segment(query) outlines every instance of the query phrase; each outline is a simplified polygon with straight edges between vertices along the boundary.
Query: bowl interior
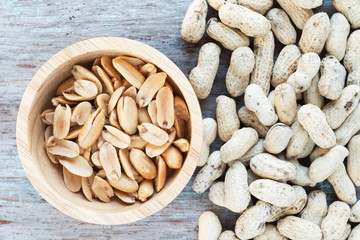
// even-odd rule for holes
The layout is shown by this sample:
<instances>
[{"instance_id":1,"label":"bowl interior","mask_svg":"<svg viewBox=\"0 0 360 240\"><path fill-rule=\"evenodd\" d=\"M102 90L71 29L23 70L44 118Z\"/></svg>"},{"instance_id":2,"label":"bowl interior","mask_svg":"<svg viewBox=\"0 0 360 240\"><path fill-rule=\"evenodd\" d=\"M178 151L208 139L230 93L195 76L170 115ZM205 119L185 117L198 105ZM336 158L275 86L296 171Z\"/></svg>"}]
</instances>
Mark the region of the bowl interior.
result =
<instances>
[{"instance_id":1,"label":"bowl interior","mask_svg":"<svg viewBox=\"0 0 360 240\"><path fill-rule=\"evenodd\" d=\"M42 67L34 78L31 82L39 78L39 72L42 76L41 81L36 81L37 85L31 102L28 111L27 127L28 141L31 159L24 160L22 157L22 162L31 182L44 198L48 201L55 207L71 216L88 222L106 224L120 224L134 221L145 217L159 210L165 206L178 195L188 182L196 166L198 156L201 146L201 138L193 136L199 136L199 127L193 125L197 120L197 125L201 128L201 119L199 126L198 116L201 115L198 103L194 105L192 96L196 95L188 89L181 86L187 78L182 74L176 73L179 69L173 64L168 64L168 60L163 54L157 55L160 57L151 57L150 53L139 47L144 47L144 44L124 39L119 39L115 42L120 43L129 41L137 47L137 52L132 48L126 49L112 46L111 49L98 49L94 51L87 51L76 54L56 65L51 65L53 58L64 52L74 51L65 49L56 55L46 64ZM44 133L46 126L41 122L40 115L44 109L52 107L50 100L55 94L56 89L59 84L66 79L71 76L71 69L73 65L78 64L85 66L89 66L94 59L101 56L108 56L115 57L122 55L133 56L154 64L160 69L168 74L168 80L176 93L184 98L188 105L191 118L188 124L190 127L190 150L187 155L183 165L182 169L172 172L168 178L165 186L160 193L155 194L145 203L136 203L131 205L127 205L123 203L114 196L109 204L101 202L96 199L90 202L85 198L81 191L75 194L69 191L64 185L61 166L52 164L48 158L44 146ZM29 166L27 161L32 161ZM44 70L44 74L40 71Z\"/></svg>"}]
</instances>

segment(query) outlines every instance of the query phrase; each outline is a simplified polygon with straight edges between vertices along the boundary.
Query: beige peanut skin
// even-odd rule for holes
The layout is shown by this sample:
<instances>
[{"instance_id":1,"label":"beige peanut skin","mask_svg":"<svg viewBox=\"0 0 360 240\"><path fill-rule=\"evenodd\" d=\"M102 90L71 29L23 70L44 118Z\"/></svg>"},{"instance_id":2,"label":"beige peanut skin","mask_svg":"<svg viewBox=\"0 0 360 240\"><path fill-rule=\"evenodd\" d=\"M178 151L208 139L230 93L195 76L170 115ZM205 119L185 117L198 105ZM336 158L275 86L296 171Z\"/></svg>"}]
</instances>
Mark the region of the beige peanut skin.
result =
<instances>
[{"instance_id":1,"label":"beige peanut skin","mask_svg":"<svg viewBox=\"0 0 360 240\"><path fill-rule=\"evenodd\" d=\"M259 85L263 90L266 95L268 95L270 90L270 83L273 66L274 51L275 47L274 36L271 31L266 35L259 37L254 38L254 45L255 65L253 71L251 75L251 79L250 83Z\"/></svg>"},{"instance_id":2,"label":"beige peanut skin","mask_svg":"<svg viewBox=\"0 0 360 240\"><path fill-rule=\"evenodd\" d=\"M249 204L250 200L250 194L248 188L248 181L246 168L244 166L241 162L237 161L229 168L225 176L224 185L224 201L225 201L224 205L230 210L238 213L242 212L246 209Z\"/></svg>"},{"instance_id":3,"label":"beige peanut skin","mask_svg":"<svg viewBox=\"0 0 360 240\"><path fill-rule=\"evenodd\" d=\"M343 201L349 204L353 204L357 201L356 195L356 191L355 187L352 182L347 173L344 164L341 164L335 172L327 179L331 185L332 185L337 196L339 200Z\"/></svg>"},{"instance_id":4,"label":"beige peanut skin","mask_svg":"<svg viewBox=\"0 0 360 240\"><path fill-rule=\"evenodd\" d=\"M309 168L309 172L308 174L310 179L315 182L322 182L328 178L332 173L336 171L339 166L343 164L344 159L349 155L349 152L345 147L337 145L336 146L330 149L330 151L323 156L316 158L311 164Z\"/></svg>"},{"instance_id":5,"label":"beige peanut skin","mask_svg":"<svg viewBox=\"0 0 360 240\"><path fill-rule=\"evenodd\" d=\"M210 155L206 165L199 171L194 180L192 187L194 191L198 193L202 193L206 191L212 184L213 182L223 174L225 170L226 164L222 162L220 156L220 151L216 151L211 154Z\"/></svg>"},{"instance_id":6,"label":"beige peanut skin","mask_svg":"<svg viewBox=\"0 0 360 240\"><path fill-rule=\"evenodd\" d=\"M336 139L334 133L328 124L327 125L325 114L317 106L310 104L306 104L299 109L298 114L298 118L299 122L303 128L307 131L310 137L314 142L317 145L322 148L328 148L333 147L336 143Z\"/></svg>"},{"instance_id":7,"label":"beige peanut skin","mask_svg":"<svg viewBox=\"0 0 360 240\"><path fill-rule=\"evenodd\" d=\"M332 101L326 105L322 110L326 117L327 121L329 125L332 129L336 129L341 126L341 125L350 114L354 111L358 104L360 99L360 87L356 85L351 85L344 88L340 96L337 100Z\"/></svg>"},{"instance_id":8,"label":"beige peanut skin","mask_svg":"<svg viewBox=\"0 0 360 240\"><path fill-rule=\"evenodd\" d=\"M231 28L227 26L221 22L216 18L214 17L210 19L209 20L207 24L207 29L206 31L209 36L215 40L220 42L226 49L233 51L238 48L241 47L245 46L249 46L250 42L248 37L240 31L236 29Z\"/></svg>"},{"instance_id":9,"label":"beige peanut skin","mask_svg":"<svg viewBox=\"0 0 360 240\"><path fill-rule=\"evenodd\" d=\"M272 222L276 221L285 216L290 215L294 215L298 213L304 208L307 201L307 194L305 190L305 189L300 186L293 186L294 191L295 189L296 196L296 200L290 206L286 207L282 207L272 206L272 208L271 215L267 221L268 222Z\"/></svg>"},{"instance_id":10,"label":"beige peanut skin","mask_svg":"<svg viewBox=\"0 0 360 240\"><path fill-rule=\"evenodd\" d=\"M356 29L360 27L360 2L356 0L332 0L332 2L335 8L340 12L345 15L350 23L352 28Z\"/></svg>"},{"instance_id":11,"label":"beige peanut skin","mask_svg":"<svg viewBox=\"0 0 360 240\"><path fill-rule=\"evenodd\" d=\"M269 129L269 127L262 124L257 117L255 113L251 111L245 106L244 106L239 109L238 114L240 121L246 126L254 128L258 133L259 135L259 137L265 137Z\"/></svg>"},{"instance_id":12,"label":"beige peanut skin","mask_svg":"<svg viewBox=\"0 0 360 240\"><path fill-rule=\"evenodd\" d=\"M326 41L330 33L331 27L330 19L326 13L321 12L316 14L309 19L305 25L299 42L299 46L300 50L304 53L313 52L320 54L324 47Z\"/></svg>"},{"instance_id":13,"label":"beige peanut skin","mask_svg":"<svg viewBox=\"0 0 360 240\"><path fill-rule=\"evenodd\" d=\"M298 0L294 1L296 5L297 5L302 8L307 9L311 9L316 8L322 5L323 4L323 0Z\"/></svg>"},{"instance_id":14,"label":"beige peanut skin","mask_svg":"<svg viewBox=\"0 0 360 240\"><path fill-rule=\"evenodd\" d=\"M350 235L349 236L348 240L355 240L360 239L360 224L357 225L357 226L353 228Z\"/></svg>"},{"instance_id":15,"label":"beige peanut skin","mask_svg":"<svg viewBox=\"0 0 360 240\"><path fill-rule=\"evenodd\" d=\"M259 199L269 203L275 206L282 207L287 207L296 201L296 193L292 186L284 183L280 183L269 179L259 179L250 184L249 189L250 193L255 197Z\"/></svg>"},{"instance_id":16,"label":"beige peanut skin","mask_svg":"<svg viewBox=\"0 0 360 240\"><path fill-rule=\"evenodd\" d=\"M293 159L291 160L287 160L291 163L295 165L297 169L297 173L296 178L290 181L293 184L301 186L309 186L313 187L317 184L308 177L309 168L302 165L301 165L297 159Z\"/></svg>"},{"instance_id":17,"label":"beige peanut skin","mask_svg":"<svg viewBox=\"0 0 360 240\"><path fill-rule=\"evenodd\" d=\"M246 127L235 131L231 138L220 148L220 152L221 158L224 163L227 163L237 159L243 156L251 147L257 143L258 139L258 134L256 130L255 129Z\"/></svg>"},{"instance_id":18,"label":"beige peanut skin","mask_svg":"<svg viewBox=\"0 0 360 240\"><path fill-rule=\"evenodd\" d=\"M215 140L217 133L217 124L215 120L211 118L206 118L204 119L203 120L203 141L201 150L198 163L197 162L197 166L204 166L206 163L208 159L210 151L210 144Z\"/></svg>"},{"instance_id":19,"label":"beige peanut skin","mask_svg":"<svg viewBox=\"0 0 360 240\"><path fill-rule=\"evenodd\" d=\"M286 83L282 83L275 88L274 97L274 102L276 111L278 115L280 121L285 124L290 125L294 122L297 114L297 103L296 94L292 86Z\"/></svg>"},{"instance_id":20,"label":"beige peanut skin","mask_svg":"<svg viewBox=\"0 0 360 240\"><path fill-rule=\"evenodd\" d=\"M287 238L281 234L280 233L274 225L270 224L266 224L265 231L260 235L254 238L254 240L287 240Z\"/></svg>"},{"instance_id":21,"label":"beige peanut skin","mask_svg":"<svg viewBox=\"0 0 360 240\"><path fill-rule=\"evenodd\" d=\"M236 236L240 239L250 239L255 237L265 232L265 223L271 213L271 205L262 201L258 201L255 205L250 207L240 216L236 222L235 228L235 232Z\"/></svg>"},{"instance_id":22,"label":"beige peanut skin","mask_svg":"<svg viewBox=\"0 0 360 240\"><path fill-rule=\"evenodd\" d=\"M344 58L346 49L347 41L350 31L350 25L346 18L343 14L339 13L335 13L331 18L331 28L330 33L326 42L325 47L326 51L326 55L330 55L334 56L340 61Z\"/></svg>"},{"instance_id":23,"label":"beige peanut skin","mask_svg":"<svg viewBox=\"0 0 360 240\"><path fill-rule=\"evenodd\" d=\"M246 7L263 15L271 8L273 4L273 0L237 0L237 4L239 4Z\"/></svg>"},{"instance_id":24,"label":"beige peanut skin","mask_svg":"<svg viewBox=\"0 0 360 240\"><path fill-rule=\"evenodd\" d=\"M320 228L314 223L310 221L293 216L288 216L283 219L279 220L277 224L277 228L281 234L291 239L296 240L321 240L322 238L322 233Z\"/></svg>"},{"instance_id":25,"label":"beige peanut skin","mask_svg":"<svg viewBox=\"0 0 360 240\"><path fill-rule=\"evenodd\" d=\"M277 122L278 118L276 114L275 110L269 99L266 96L264 92L261 87L255 84L251 84L246 88L245 92L245 96L244 99L245 105L249 110L254 112L261 123L266 126L271 126Z\"/></svg>"},{"instance_id":26,"label":"beige peanut skin","mask_svg":"<svg viewBox=\"0 0 360 240\"><path fill-rule=\"evenodd\" d=\"M219 237L218 240L239 240L236 236L234 231L230 230L225 230L227 231L222 232Z\"/></svg>"},{"instance_id":27,"label":"beige peanut skin","mask_svg":"<svg viewBox=\"0 0 360 240\"><path fill-rule=\"evenodd\" d=\"M194 0L190 5L186 13L182 23L181 30L181 35L184 40L188 42L195 43L197 43L201 39L204 34L206 25L206 17L208 9L207 5L206 0Z\"/></svg>"},{"instance_id":28,"label":"beige peanut skin","mask_svg":"<svg viewBox=\"0 0 360 240\"><path fill-rule=\"evenodd\" d=\"M319 226L321 226L321 224L327 213L328 206L327 203L326 199L326 195L323 191L317 190L316 190L309 193L307 204L299 216L303 219L310 221L314 223Z\"/></svg>"},{"instance_id":29,"label":"beige peanut skin","mask_svg":"<svg viewBox=\"0 0 360 240\"><path fill-rule=\"evenodd\" d=\"M360 129L360 120L359 122L360 116L360 106L358 103L358 105L352 113L347 117L343 123L339 128L335 130L335 135L337 140L337 144L340 145L344 146L348 143L352 136L354 136Z\"/></svg>"},{"instance_id":30,"label":"beige peanut skin","mask_svg":"<svg viewBox=\"0 0 360 240\"><path fill-rule=\"evenodd\" d=\"M217 106L216 107L216 114L218 126L218 134L221 140L225 142L226 142L230 139L234 132L240 128L240 121L236 113L236 104L235 100L226 96L222 95L221 95L217 97L216 102Z\"/></svg>"},{"instance_id":31,"label":"beige peanut skin","mask_svg":"<svg viewBox=\"0 0 360 240\"><path fill-rule=\"evenodd\" d=\"M199 218L198 224L199 224L198 236L198 240L217 240L222 230L222 227L218 217L212 212L210 211L206 211L201 214Z\"/></svg>"},{"instance_id":32,"label":"beige peanut skin","mask_svg":"<svg viewBox=\"0 0 360 240\"><path fill-rule=\"evenodd\" d=\"M220 7L219 12L219 17L222 22L227 25L234 28L239 28L244 34L248 36L255 37L263 36L269 33L271 29L270 23L265 17L258 13L249 9L249 8L240 5L228 3Z\"/></svg>"},{"instance_id":33,"label":"beige peanut skin","mask_svg":"<svg viewBox=\"0 0 360 240\"><path fill-rule=\"evenodd\" d=\"M338 99L340 96L345 84L346 72L345 67L333 56L329 56L322 59L321 64L321 76L318 85L320 94L326 98L332 100Z\"/></svg>"},{"instance_id":34,"label":"beige peanut skin","mask_svg":"<svg viewBox=\"0 0 360 240\"><path fill-rule=\"evenodd\" d=\"M257 143L250 148L244 155L237 159L237 160L241 162L246 166L248 166L251 159L252 158L257 155L265 152L264 143L264 139L262 139L260 138ZM231 164L230 162L229 165Z\"/></svg>"},{"instance_id":35,"label":"beige peanut skin","mask_svg":"<svg viewBox=\"0 0 360 240\"><path fill-rule=\"evenodd\" d=\"M310 139L309 135L308 134L298 121L297 121L293 123L291 127L293 134L292 138L290 140L288 145L286 149L286 157L294 159L294 158L298 158L307 144Z\"/></svg>"},{"instance_id":36,"label":"beige peanut skin","mask_svg":"<svg viewBox=\"0 0 360 240\"><path fill-rule=\"evenodd\" d=\"M289 18L285 11L281 9L277 8L272 8L266 15L267 19L270 21L272 30L276 37L282 44L286 45L295 44L296 42L297 35L296 31Z\"/></svg>"},{"instance_id":37,"label":"beige peanut skin","mask_svg":"<svg viewBox=\"0 0 360 240\"><path fill-rule=\"evenodd\" d=\"M299 59L301 57L301 53L299 49L296 45L288 45L283 48L280 53L276 61L273 69L272 78L271 82L272 86L276 88L278 85L283 83L287 81L291 74L292 74L296 71Z\"/></svg>"},{"instance_id":38,"label":"beige peanut skin","mask_svg":"<svg viewBox=\"0 0 360 240\"><path fill-rule=\"evenodd\" d=\"M353 182L355 186L359 187L360 185L360 152L359 154L360 148L360 135L356 135L351 138L351 139L348 145L349 153L349 155L347 159L347 171L349 176Z\"/></svg>"},{"instance_id":39,"label":"beige peanut skin","mask_svg":"<svg viewBox=\"0 0 360 240\"><path fill-rule=\"evenodd\" d=\"M352 206L351 210L351 214L349 220L351 222L359 223L360 221L360 201L357 202L357 203Z\"/></svg>"},{"instance_id":40,"label":"beige peanut skin","mask_svg":"<svg viewBox=\"0 0 360 240\"><path fill-rule=\"evenodd\" d=\"M253 51L248 47L239 47L232 53L230 63L226 76L226 87L228 91L232 97L236 97L240 96L244 93L247 86L248 86L249 82L250 75L253 70L255 63L255 57Z\"/></svg>"},{"instance_id":41,"label":"beige peanut skin","mask_svg":"<svg viewBox=\"0 0 360 240\"><path fill-rule=\"evenodd\" d=\"M329 205L327 216L323 219L321 226L321 229L323 233L325 239L337 239L341 237L347 226L346 225L348 220L350 216L350 207L345 203L340 201L336 201Z\"/></svg>"},{"instance_id":42,"label":"beige peanut skin","mask_svg":"<svg viewBox=\"0 0 360 240\"><path fill-rule=\"evenodd\" d=\"M277 1L283 10L284 9L291 19L296 27L302 31L305 25L308 20L313 14L312 10L302 9L304 8L299 7L296 3L297 0L277 0Z\"/></svg>"},{"instance_id":43,"label":"beige peanut skin","mask_svg":"<svg viewBox=\"0 0 360 240\"><path fill-rule=\"evenodd\" d=\"M347 85L353 84L358 85L360 85L360 79L359 81L360 71L360 30L357 30L352 33L348 39L345 57L344 60L344 65L349 73L347 79Z\"/></svg>"},{"instance_id":44,"label":"beige peanut skin","mask_svg":"<svg viewBox=\"0 0 360 240\"><path fill-rule=\"evenodd\" d=\"M313 78L309 87L303 94L305 104L312 104L320 108L322 108L324 105L324 97L320 94L318 84L320 77L319 73L317 73Z\"/></svg>"},{"instance_id":45,"label":"beige peanut skin","mask_svg":"<svg viewBox=\"0 0 360 240\"><path fill-rule=\"evenodd\" d=\"M255 174L264 178L267 178L282 182L284 182L295 179L297 174L297 169L295 165L289 162L279 159L272 155L267 153L262 153L252 158L250 162L250 167Z\"/></svg>"},{"instance_id":46,"label":"beige peanut skin","mask_svg":"<svg viewBox=\"0 0 360 240\"><path fill-rule=\"evenodd\" d=\"M277 123L271 127L266 136L264 142L264 148L270 153L274 154L278 154L285 150L289 142L293 135L293 133L292 129L288 126L282 123Z\"/></svg>"},{"instance_id":47,"label":"beige peanut skin","mask_svg":"<svg viewBox=\"0 0 360 240\"><path fill-rule=\"evenodd\" d=\"M198 65L191 71L189 76L189 80L196 94L199 99L204 99L208 97L212 88L213 83L219 66L220 56L221 50L219 46L214 43L209 42L203 45L200 50L198 60Z\"/></svg>"},{"instance_id":48,"label":"beige peanut skin","mask_svg":"<svg viewBox=\"0 0 360 240\"><path fill-rule=\"evenodd\" d=\"M296 93L304 92L305 91L310 87L312 79L313 79L318 72L320 68L320 62L321 64L320 58L316 53L310 52L311 53L306 53L300 57L297 68L296 72L290 75L290 76L287 81L288 84L292 86Z\"/></svg>"}]
</instances>

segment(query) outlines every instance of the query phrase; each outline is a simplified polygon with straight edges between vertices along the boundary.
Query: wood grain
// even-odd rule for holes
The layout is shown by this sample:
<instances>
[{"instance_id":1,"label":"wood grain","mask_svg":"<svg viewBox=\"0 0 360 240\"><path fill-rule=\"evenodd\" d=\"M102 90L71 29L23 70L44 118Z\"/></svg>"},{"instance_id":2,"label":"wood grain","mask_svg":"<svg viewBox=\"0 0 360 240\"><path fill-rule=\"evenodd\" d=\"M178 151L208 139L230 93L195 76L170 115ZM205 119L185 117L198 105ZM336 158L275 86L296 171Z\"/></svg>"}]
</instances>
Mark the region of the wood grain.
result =
<instances>
[{"instance_id":1,"label":"wood grain","mask_svg":"<svg viewBox=\"0 0 360 240\"><path fill-rule=\"evenodd\" d=\"M130 38L151 45L165 54L187 75L196 64L198 51L201 45L211 40L206 36L197 44L188 44L180 38L180 27L182 19L191 0L155 0L135 1L97 0L90 1L70 0L59 1L49 0L30 1L5 0L0 2L0 47L1 51L0 62L0 161L3 165L0 169L0 239L118 239L197 239L197 220L202 211L211 210L218 214L224 229L233 229L238 215L210 203L207 194L196 194L191 190L191 182L179 196L167 207L158 213L144 220L124 226L103 226L84 223L62 214L45 201L35 190L27 179L18 157L15 139L15 128L17 112L21 97L27 85L34 74L49 58L62 49L76 42L94 37L111 36ZM221 63L212 92L208 99L201 101L203 117L215 117L215 98L221 94L227 94L225 86L225 77L231 53L222 48ZM320 11L327 11L331 16L335 11L330 0L326 0ZM331 186L326 184L317 187L328 193L329 200L335 200ZM219 149L221 142L218 138L212 146L212 150ZM210 9L208 18L217 15L216 11ZM243 101L240 97L237 101L239 109ZM276 56L282 47L277 43Z\"/></svg>"}]
</instances>

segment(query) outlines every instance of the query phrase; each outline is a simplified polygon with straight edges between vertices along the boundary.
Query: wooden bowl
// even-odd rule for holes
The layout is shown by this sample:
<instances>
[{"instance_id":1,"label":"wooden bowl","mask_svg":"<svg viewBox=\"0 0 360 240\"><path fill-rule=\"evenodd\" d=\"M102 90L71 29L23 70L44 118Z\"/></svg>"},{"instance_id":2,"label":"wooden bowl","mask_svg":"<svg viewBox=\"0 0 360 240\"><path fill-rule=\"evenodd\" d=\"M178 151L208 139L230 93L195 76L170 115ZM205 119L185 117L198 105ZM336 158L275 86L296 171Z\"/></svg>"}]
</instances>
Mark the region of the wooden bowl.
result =
<instances>
[{"instance_id":1,"label":"wooden bowl","mask_svg":"<svg viewBox=\"0 0 360 240\"><path fill-rule=\"evenodd\" d=\"M187 78L177 66L163 54L148 45L129 39L110 37L86 40L70 46L56 54L41 67L30 82L23 96L19 109L17 121L16 136L19 155L24 169L31 183L44 199L60 211L72 217L86 222L100 224L123 224L133 222L144 218L160 210L170 203L183 189L189 181L196 167L202 143L202 120L200 107L195 94ZM51 106L50 99L54 96L57 85L71 75L71 69L74 64L86 64L100 56L118 56L121 55L133 56L154 64L169 75L171 87L183 96L189 108L191 133L190 149L181 169L175 172L169 177L163 190L152 196L146 203L136 203L132 205L125 205L115 198L109 203L104 203L97 200L90 202L80 193L74 194L67 189L64 184L60 166L52 164L48 158L44 146L44 135L45 127L40 118L40 113L46 108Z\"/></svg>"}]
</instances>

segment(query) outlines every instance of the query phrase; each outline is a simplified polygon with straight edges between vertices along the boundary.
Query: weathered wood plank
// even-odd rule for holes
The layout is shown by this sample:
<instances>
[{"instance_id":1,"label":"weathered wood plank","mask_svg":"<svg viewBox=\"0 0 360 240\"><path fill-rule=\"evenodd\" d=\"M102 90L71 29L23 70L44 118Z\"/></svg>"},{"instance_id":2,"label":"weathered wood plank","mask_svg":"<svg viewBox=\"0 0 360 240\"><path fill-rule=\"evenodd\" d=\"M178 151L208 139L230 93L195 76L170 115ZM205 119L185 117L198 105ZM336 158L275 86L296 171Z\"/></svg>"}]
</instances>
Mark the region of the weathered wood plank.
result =
<instances>
[{"instance_id":1,"label":"weathered wood plank","mask_svg":"<svg viewBox=\"0 0 360 240\"><path fill-rule=\"evenodd\" d=\"M141 41L158 49L171 59L187 74L196 65L198 50L203 43L210 41L207 36L197 44L187 44L180 38L180 27L182 19L191 0L133 1L97 0L88 2L77 0L54 1L4 0L0 2L0 47L1 51L0 86L0 161L3 165L0 169L0 239L107 239L197 239L197 218L204 210L212 210L218 214L225 229L233 229L238 215L213 205L209 202L207 194L196 194L191 190L191 182L175 201L160 212L144 220L124 226L102 226L87 224L68 217L55 209L39 196L27 179L18 158L15 140L15 125L18 105L28 82L39 67L54 54L69 45L81 40L102 36L119 36ZM225 86L225 77L231 53L222 49L221 63L210 98L201 101L204 117L215 117L215 98L221 94L227 94ZM325 4L321 9L332 14L334 10L330 0L326 0ZM212 150L218 149L222 143L218 139L212 146ZM328 193L332 193L331 187L325 185L320 188ZM217 12L211 9L208 17L216 16ZM242 101L240 97L237 101L239 107ZM277 53L282 48L278 46ZM331 199L336 199L332 194Z\"/></svg>"}]
</instances>

